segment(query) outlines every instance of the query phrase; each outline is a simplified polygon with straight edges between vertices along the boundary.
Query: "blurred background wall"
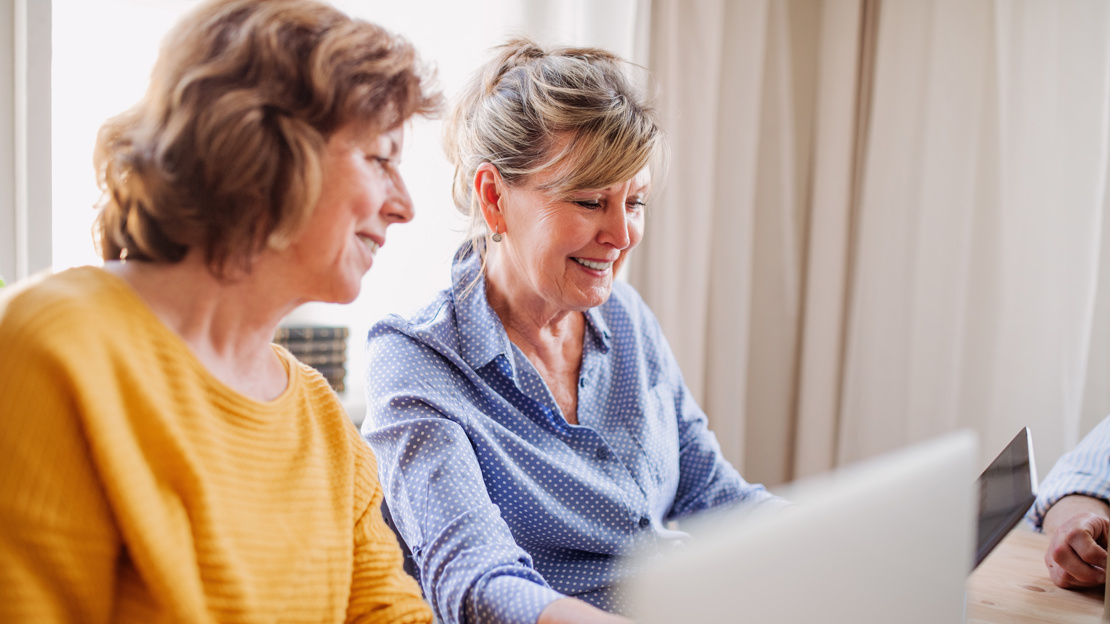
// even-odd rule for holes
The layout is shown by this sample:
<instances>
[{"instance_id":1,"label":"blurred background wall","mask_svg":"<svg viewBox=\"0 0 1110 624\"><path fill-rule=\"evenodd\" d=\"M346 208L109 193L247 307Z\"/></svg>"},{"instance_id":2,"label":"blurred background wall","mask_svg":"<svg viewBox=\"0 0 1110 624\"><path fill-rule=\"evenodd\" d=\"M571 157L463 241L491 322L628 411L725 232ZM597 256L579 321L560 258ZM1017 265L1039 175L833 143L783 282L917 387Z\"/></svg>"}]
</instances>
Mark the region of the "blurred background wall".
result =
<instances>
[{"instance_id":1,"label":"blurred background wall","mask_svg":"<svg viewBox=\"0 0 1110 624\"><path fill-rule=\"evenodd\" d=\"M656 312L729 457L751 478L776 484L968 426L978 431L985 463L1024 425L1032 429L1043 472L1110 410L1108 352L1110 264L1104 251L1110 102L1110 4L1098 1L824 0L690 2L653 0L649 56L674 146L674 163L630 276Z\"/></svg>"},{"instance_id":2,"label":"blurred background wall","mask_svg":"<svg viewBox=\"0 0 1110 624\"><path fill-rule=\"evenodd\" d=\"M388 2L345 0L336 5L406 35L436 67L445 92L453 95L494 45L516 32L550 43L602 46L646 67L673 145L670 170L650 203L647 232L624 277L638 287L659 317L692 390L705 409L727 455L749 479L777 484L968 426L979 432L984 463L1023 425L1032 428L1043 472L1110 410L1110 252L1104 251L1110 105L1110 5L1100 0L511 0ZM97 193L90 160L97 127L141 97L161 36L194 0L0 0L0 272L9 282L40 270L97 262L89 234ZM419 121L410 128L402 167L418 209L414 223L394 230L352 306L305 306L292 319L351 327L346 404L356 422L362 418L363 339L370 324L390 312L408 313L448 283L448 265L464 226L449 201L450 170L439 149L439 121Z\"/></svg>"}]
</instances>

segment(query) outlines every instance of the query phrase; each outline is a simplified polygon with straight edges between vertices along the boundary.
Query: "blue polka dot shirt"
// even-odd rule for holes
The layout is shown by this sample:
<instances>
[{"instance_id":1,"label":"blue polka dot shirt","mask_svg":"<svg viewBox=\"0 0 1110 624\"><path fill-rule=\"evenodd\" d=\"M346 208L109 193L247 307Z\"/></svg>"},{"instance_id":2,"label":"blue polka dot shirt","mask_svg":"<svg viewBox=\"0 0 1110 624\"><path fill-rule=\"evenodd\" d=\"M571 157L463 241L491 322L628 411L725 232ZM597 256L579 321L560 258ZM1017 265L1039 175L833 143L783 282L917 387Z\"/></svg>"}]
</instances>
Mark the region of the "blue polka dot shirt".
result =
<instances>
[{"instance_id":1,"label":"blue polka dot shirt","mask_svg":"<svg viewBox=\"0 0 1110 624\"><path fill-rule=\"evenodd\" d=\"M587 312L578 393L578 425L568 424L542 378L519 349L514 346L487 301L478 255L464 245L453 262L452 286L408 320L393 315L373 326L369 335L368 413L361 432L375 451L390 513L411 553L426 596L441 622L535 622L543 608L558 597L574 596L613 613L629 611L616 585L629 570L627 552L669 548L680 533L666 529L666 522L709 508L775 499L761 486L747 483L723 457L702 411L692 399L654 316L631 286L616 282L608 302Z\"/></svg>"}]
</instances>

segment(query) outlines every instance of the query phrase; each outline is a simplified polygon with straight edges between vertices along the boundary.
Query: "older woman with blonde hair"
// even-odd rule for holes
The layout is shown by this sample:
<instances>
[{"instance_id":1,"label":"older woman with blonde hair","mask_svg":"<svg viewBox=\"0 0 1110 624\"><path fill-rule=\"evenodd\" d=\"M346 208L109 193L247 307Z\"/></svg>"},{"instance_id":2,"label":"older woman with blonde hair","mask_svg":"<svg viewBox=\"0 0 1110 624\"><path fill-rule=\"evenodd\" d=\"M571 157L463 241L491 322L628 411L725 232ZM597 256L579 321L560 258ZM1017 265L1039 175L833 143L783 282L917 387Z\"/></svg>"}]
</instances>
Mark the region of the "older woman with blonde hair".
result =
<instances>
[{"instance_id":1,"label":"older woman with blonde hair","mask_svg":"<svg viewBox=\"0 0 1110 624\"><path fill-rule=\"evenodd\" d=\"M630 549L664 549L684 535L667 529L668 522L714 507L778 501L761 487L747 483L723 458L705 416L693 400L655 318L634 290L614 278L642 236L653 175L659 175L666 145L656 115L626 75L626 65L611 53L589 48L544 49L528 40L510 41L474 78L455 107L446 132L447 153L455 165L454 202L472 220L471 236L454 257L452 286L410 319L391 317L374 326L369 335L368 416L362 431L378 456L389 510L434 610L443 622L608 622L630 609L617 590Z\"/></svg>"},{"instance_id":2,"label":"older woman with blonde hair","mask_svg":"<svg viewBox=\"0 0 1110 624\"><path fill-rule=\"evenodd\" d=\"M84 267L4 288L0 306L0 621L179 622L429 622L433 618L416 585L402 570L400 548L380 515L376 462L324 378L270 342L280 319L303 301L350 302L391 226L412 219L412 203L397 169L406 119L433 111L439 103L410 44L384 30L312 0L214 0L195 8L165 39L145 97L132 109L104 124L94 156L104 195L97 222L104 268Z\"/></svg>"}]
</instances>

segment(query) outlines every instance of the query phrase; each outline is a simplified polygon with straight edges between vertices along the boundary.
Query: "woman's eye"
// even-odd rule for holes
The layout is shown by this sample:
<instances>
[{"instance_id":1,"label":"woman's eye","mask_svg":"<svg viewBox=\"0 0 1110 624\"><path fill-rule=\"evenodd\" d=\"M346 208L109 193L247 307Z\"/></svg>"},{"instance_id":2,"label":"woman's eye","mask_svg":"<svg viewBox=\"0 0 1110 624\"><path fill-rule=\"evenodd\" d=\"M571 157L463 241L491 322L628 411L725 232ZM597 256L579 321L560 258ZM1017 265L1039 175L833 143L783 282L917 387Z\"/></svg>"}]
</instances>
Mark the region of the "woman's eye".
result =
<instances>
[{"instance_id":1,"label":"woman's eye","mask_svg":"<svg viewBox=\"0 0 1110 624\"><path fill-rule=\"evenodd\" d=\"M574 202L574 203L587 208L595 209L601 207L601 203L597 200L578 200Z\"/></svg>"},{"instance_id":2,"label":"woman's eye","mask_svg":"<svg viewBox=\"0 0 1110 624\"><path fill-rule=\"evenodd\" d=\"M388 169L393 167L394 164L391 158L386 157L376 156L371 155L367 158L384 169Z\"/></svg>"},{"instance_id":3,"label":"woman's eye","mask_svg":"<svg viewBox=\"0 0 1110 624\"><path fill-rule=\"evenodd\" d=\"M628 209L635 211L642 210L646 207L646 203L642 200L636 200L628 203Z\"/></svg>"}]
</instances>

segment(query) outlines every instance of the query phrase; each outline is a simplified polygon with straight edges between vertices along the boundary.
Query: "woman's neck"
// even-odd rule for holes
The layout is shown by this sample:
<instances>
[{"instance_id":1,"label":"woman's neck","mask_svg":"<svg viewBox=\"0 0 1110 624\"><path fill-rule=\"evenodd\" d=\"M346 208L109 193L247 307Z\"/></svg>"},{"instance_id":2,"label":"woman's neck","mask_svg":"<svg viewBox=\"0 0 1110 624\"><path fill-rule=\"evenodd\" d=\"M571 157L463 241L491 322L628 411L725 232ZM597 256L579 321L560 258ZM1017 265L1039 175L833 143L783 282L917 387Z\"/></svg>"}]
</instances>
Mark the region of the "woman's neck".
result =
<instances>
[{"instance_id":1,"label":"woman's neck","mask_svg":"<svg viewBox=\"0 0 1110 624\"><path fill-rule=\"evenodd\" d=\"M514 342L525 351L546 352L568 340L580 342L584 325L583 317L580 312L553 307L537 295L532 294L526 286L519 283L497 258L491 256L487 260L485 276L487 300Z\"/></svg>"},{"instance_id":2,"label":"woman's neck","mask_svg":"<svg viewBox=\"0 0 1110 624\"><path fill-rule=\"evenodd\" d=\"M179 335L209 371L228 386L250 397L261 400L272 400L285 389L289 376L270 346L275 329L280 321L297 303L282 299L281 293L267 286L268 282L253 274L220 281L209 271L201 253L190 252L182 261L173 264L137 261L108 263L105 268L125 280L167 327Z\"/></svg>"},{"instance_id":3,"label":"woman's neck","mask_svg":"<svg viewBox=\"0 0 1110 624\"><path fill-rule=\"evenodd\" d=\"M577 425L578 385L585 327L584 314L578 311L553 308L520 284L514 291L511 280L506 280L511 274L501 270L495 261L487 265L487 297L491 307L500 319L510 339L528 359L545 382L564 418L572 425Z\"/></svg>"}]
</instances>

